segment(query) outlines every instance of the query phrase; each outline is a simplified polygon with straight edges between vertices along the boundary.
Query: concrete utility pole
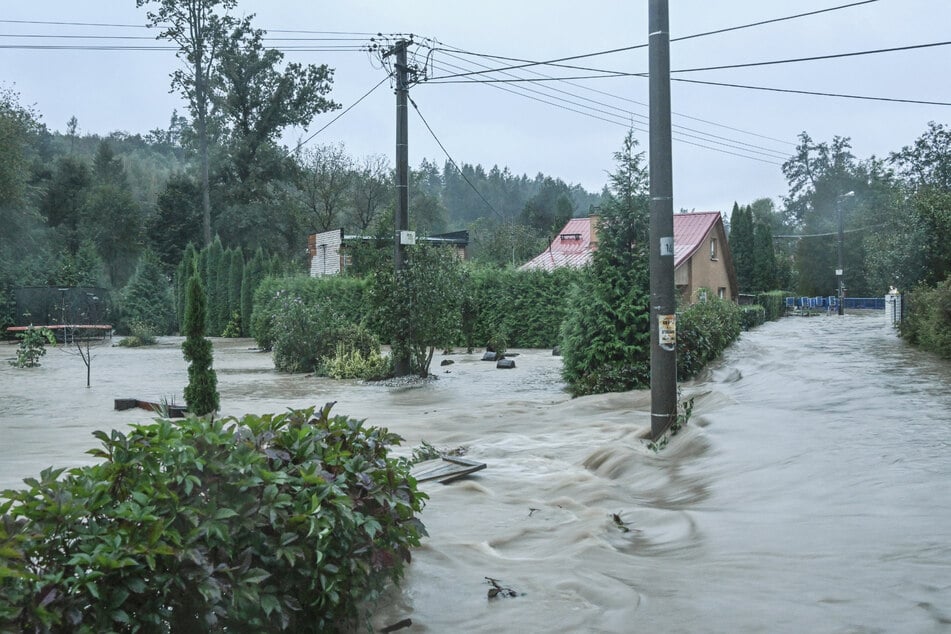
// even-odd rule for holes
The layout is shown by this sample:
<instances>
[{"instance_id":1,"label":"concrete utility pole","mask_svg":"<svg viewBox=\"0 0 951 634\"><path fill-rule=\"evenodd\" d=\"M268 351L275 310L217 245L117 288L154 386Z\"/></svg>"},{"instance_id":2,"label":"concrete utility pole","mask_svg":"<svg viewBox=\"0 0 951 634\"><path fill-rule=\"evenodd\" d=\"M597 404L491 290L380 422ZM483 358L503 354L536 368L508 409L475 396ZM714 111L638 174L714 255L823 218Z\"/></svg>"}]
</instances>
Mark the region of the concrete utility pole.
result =
<instances>
[{"instance_id":1,"label":"concrete utility pole","mask_svg":"<svg viewBox=\"0 0 951 634\"><path fill-rule=\"evenodd\" d=\"M674 292L674 263L670 84L669 33L668 0L649 0L649 168L650 190L650 302L651 354L650 359L651 381L651 438L657 440L676 420L677 413L676 352L676 302Z\"/></svg>"},{"instance_id":2,"label":"concrete utility pole","mask_svg":"<svg viewBox=\"0 0 951 634\"><path fill-rule=\"evenodd\" d=\"M407 49L409 41L400 38L388 53L396 55L395 69L396 73L396 167L397 205L395 216L394 246L394 267L397 278L406 265L405 248L402 242L403 232L408 229L408 110L407 106L409 82L409 69L407 65ZM404 376L410 373L410 364L403 341L395 341L394 351L400 355L394 357L394 373L398 376Z\"/></svg>"}]
</instances>

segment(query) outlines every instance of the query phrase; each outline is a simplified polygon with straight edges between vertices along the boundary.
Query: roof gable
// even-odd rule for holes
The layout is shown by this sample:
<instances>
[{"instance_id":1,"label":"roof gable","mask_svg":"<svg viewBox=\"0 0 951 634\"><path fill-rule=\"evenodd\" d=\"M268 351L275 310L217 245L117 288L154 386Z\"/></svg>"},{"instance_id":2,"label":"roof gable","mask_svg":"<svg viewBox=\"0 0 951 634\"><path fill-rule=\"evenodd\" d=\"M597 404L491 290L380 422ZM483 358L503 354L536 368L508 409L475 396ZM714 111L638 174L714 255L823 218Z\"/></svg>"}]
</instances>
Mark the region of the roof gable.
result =
<instances>
[{"instance_id":1,"label":"roof gable","mask_svg":"<svg viewBox=\"0 0 951 634\"><path fill-rule=\"evenodd\" d=\"M673 215L674 233L674 267L676 268L686 261L703 246L707 237L721 219L720 212L712 212L682 213Z\"/></svg>"},{"instance_id":2,"label":"roof gable","mask_svg":"<svg viewBox=\"0 0 951 634\"><path fill-rule=\"evenodd\" d=\"M595 217L570 219L559 234L552 241L548 249L520 267L524 269L536 269L551 270L561 267L581 267L590 262L593 252L597 249L596 231L591 228ZM678 267L693 256L704 244L706 239L722 219L719 211L710 212L681 213L673 215L674 239L674 268Z\"/></svg>"}]
</instances>

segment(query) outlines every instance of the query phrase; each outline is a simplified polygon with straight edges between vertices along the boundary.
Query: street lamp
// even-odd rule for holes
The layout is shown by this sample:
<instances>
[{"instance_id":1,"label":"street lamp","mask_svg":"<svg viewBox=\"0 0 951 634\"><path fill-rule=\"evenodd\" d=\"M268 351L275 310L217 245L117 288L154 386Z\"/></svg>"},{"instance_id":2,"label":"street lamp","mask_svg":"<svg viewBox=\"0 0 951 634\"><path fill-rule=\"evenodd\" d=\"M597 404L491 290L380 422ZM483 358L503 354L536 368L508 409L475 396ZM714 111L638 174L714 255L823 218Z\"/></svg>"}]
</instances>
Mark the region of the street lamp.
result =
<instances>
[{"instance_id":1,"label":"street lamp","mask_svg":"<svg viewBox=\"0 0 951 634\"><path fill-rule=\"evenodd\" d=\"M838 293L838 303L837 312L839 316L843 315L843 308L845 292L843 281L844 266L843 261L843 247L844 233L843 218L841 202L843 198L854 197L854 191L850 191L836 197L835 204L837 214L838 228L837 258L838 262L838 266L836 270Z\"/></svg>"}]
</instances>

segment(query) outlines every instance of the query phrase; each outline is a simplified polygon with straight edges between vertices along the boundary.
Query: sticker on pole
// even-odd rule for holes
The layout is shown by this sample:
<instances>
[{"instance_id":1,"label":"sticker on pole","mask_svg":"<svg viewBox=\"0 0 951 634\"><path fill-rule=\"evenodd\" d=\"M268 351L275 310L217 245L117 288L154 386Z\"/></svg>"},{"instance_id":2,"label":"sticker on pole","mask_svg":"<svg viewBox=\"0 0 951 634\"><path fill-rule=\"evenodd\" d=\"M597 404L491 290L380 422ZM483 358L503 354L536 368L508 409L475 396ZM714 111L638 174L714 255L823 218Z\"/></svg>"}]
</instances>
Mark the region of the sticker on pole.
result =
<instances>
[{"instance_id":1,"label":"sticker on pole","mask_svg":"<svg viewBox=\"0 0 951 634\"><path fill-rule=\"evenodd\" d=\"M671 237L661 237L659 243L661 256L674 256L674 239Z\"/></svg>"},{"instance_id":2,"label":"sticker on pole","mask_svg":"<svg viewBox=\"0 0 951 634\"><path fill-rule=\"evenodd\" d=\"M659 345L663 350L670 351L675 350L676 344L676 314L670 314L668 315L658 315L659 327Z\"/></svg>"}]
</instances>

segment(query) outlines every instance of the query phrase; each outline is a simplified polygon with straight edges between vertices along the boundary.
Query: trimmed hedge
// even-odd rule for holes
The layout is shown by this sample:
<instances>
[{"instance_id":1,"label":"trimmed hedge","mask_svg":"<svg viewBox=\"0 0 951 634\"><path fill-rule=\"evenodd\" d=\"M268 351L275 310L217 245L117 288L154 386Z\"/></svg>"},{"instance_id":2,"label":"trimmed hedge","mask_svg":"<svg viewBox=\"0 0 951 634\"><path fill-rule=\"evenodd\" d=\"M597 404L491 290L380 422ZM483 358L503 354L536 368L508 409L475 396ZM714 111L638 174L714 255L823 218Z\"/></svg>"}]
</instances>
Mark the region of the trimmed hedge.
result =
<instances>
[{"instance_id":1,"label":"trimmed hedge","mask_svg":"<svg viewBox=\"0 0 951 634\"><path fill-rule=\"evenodd\" d=\"M744 331L748 331L766 322L766 311L764 307L758 304L750 305L740 306L741 328Z\"/></svg>"},{"instance_id":2,"label":"trimmed hedge","mask_svg":"<svg viewBox=\"0 0 951 634\"><path fill-rule=\"evenodd\" d=\"M765 311L765 320L770 321L777 320L785 315L785 302L786 298L791 296L789 292L778 290L768 292L758 293L755 300L757 304L763 307Z\"/></svg>"},{"instance_id":3,"label":"trimmed hedge","mask_svg":"<svg viewBox=\"0 0 951 634\"><path fill-rule=\"evenodd\" d=\"M677 352L678 380L687 380L697 375L707 364L715 359L741 335L741 308L731 301L714 298L691 305L678 315L677 328Z\"/></svg>"},{"instance_id":4,"label":"trimmed hedge","mask_svg":"<svg viewBox=\"0 0 951 634\"><path fill-rule=\"evenodd\" d=\"M501 334L508 348L549 348L559 344L561 324L568 312L571 289L582 273L579 269L561 268L551 271L478 268L470 271L468 278L469 290L463 316L464 344L468 347L483 347Z\"/></svg>"},{"instance_id":5,"label":"trimmed hedge","mask_svg":"<svg viewBox=\"0 0 951 634\"><path fill-rule=\"evenodd\" d=\"M254 306L251 319L251 333L260 348L267 350L272 348L276 335L274 328L276 318L283 310L287 298L298 298L307 306L333 310L340 322L360 324L364 323L367 307L365 300L366 282L358 278L343 276L310 277L302 276L267 277L259 284L254 296Z\"/></svg>"},{"instance_id":6,"label":"trimmed hedge","mask_svg":"<svg viewBox=\"0 0 951 634\"><path fill-rule=\"evenodd\" d=\"M328 632L354 627L364 615L365 602L377 596L389 582L399 580L412 547L418 546L424 530L416 517L426 497L409 474L409 463L388 456L388 447L400 443L397 435L343 416L329 416L330 403L317 413L313 408L271 415L215 420L195 418L133 426L129 434L95 432L103 447L90 452L104 460L96 465L64 471L48 469L37 479L26 479L27 489L0 493L0 632Z\"/></svg>"}]
</instances>

